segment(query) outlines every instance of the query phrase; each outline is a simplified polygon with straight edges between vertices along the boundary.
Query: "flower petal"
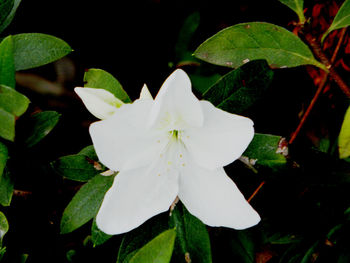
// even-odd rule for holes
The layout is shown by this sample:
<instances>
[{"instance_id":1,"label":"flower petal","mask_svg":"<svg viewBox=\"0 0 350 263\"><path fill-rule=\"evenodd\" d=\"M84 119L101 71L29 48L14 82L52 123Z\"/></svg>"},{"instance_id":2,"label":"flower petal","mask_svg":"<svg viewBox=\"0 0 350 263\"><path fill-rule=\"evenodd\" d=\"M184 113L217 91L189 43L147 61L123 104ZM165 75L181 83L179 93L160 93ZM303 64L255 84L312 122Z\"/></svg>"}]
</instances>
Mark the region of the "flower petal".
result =
<instances>
[{"instance_id":1,"label":"flower petal","mask_svg":"<svg viewBox=\"0 0 350 263\"><path fill-rule=\"evenodd\" d=\"M153 98L146 84L144 84L140 93L140 95L139 99L149 99L153 100Z\"/></svg>"},{"instance_id":2,"label":"flower petal","mask_svg":"<svg viewBox=\"0 0 350 263\"><path fill-rule=\"evenodd\" d=\"M201 166L208 169L214 169L225 166L239 158L245 150L253 138L254 134L253 122L248 118L226 112L214 107L209 101L201 101L201 105L203 110L204 120L203 127L196 129L198 128L187 129L181 138L193 159Z\"/></svg>"},{"instance_id":3,"label":"flower petal","mask_svg":"<svg viewBox=\"0 0 350 263\"><path fill-rule=\"evenodd\" d=\"M86 88L76 87L74 90L82 100L87 109L96 117L100 119L105 119L113 115L117 108L125 104L117 98L111 93L104 89Z\"/></svg>"},{"instance_id":4,"label":"flower petal","mask_svg":"<svg viewBox=\"0 0 350 263\"><path fill-rule=\"evenodd\" d=\"M168 210L171 204L175 199L178 193L178 175L175 169L171 173L160 174L157 167L149 169L144 167L142 168L120 172L116 177L112 186L107 192L96 218L97 226L104 232L111 235L127 232L137 227L147 220L155 215Z\"/></svg>"},{"instance_id":5,"label":"flower petal","mask_svg":"<svg viewBox=\"0 0 350 263\"><path fill-rule=\"evenodd\" d=\"M153 100L137 100L132 104L126 104L119 108L113 116L105 120L93 123L90 127L90 134L97 154L100 161L111 170L117 171L138 168L150 164L158 155L168 142L167 134L156 132L158 131L146 130L146 124L147 118L153 103Z\"/></svg>"},{"instance_id":6,"label":"flower petal","mask_svg":"<svg viewBox=\"0 0 350 263\"><path fill-rule=\"evenodd\" d=\"M237 229L244 229L255 225L261 220L258 214L245 199L235 184L226 174L223 168L219 168L215 170L210 170L204 169L192 163L191 165L187 165L180 176L179 197L190 213L196 216L204 223L210 226L222 226Z\"/></svg>"},{"instance_id":7,"label":"flower petal","mask_svg":"<svg viewBox=\"0 0 350 263\"><path fill-rule=\"evenodd\" d=\"M201 107L199 101L191 91L191 81L185 72L181 69L177 69L168 77L157 94L154 105L151 111L149 122L149 126L169 131L176 130L181 130L186 127L200 127L203 122L203 116Z\"/></svg>"}]
</instances>

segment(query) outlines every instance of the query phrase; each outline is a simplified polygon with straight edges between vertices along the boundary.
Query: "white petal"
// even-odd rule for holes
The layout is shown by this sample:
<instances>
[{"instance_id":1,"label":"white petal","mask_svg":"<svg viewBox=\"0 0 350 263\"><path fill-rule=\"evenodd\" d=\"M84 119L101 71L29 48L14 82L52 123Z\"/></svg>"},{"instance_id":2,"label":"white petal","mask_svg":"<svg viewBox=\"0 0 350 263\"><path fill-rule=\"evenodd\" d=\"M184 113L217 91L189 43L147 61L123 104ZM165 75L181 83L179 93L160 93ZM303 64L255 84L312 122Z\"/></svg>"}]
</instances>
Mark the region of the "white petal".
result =
<instances>
[{"instance_id":1,"label":"white petal","mask_svg":"<svg viewBox=\"0 0 350 263\"><path fill-rule=\"evenodd\" d=\"M117 98L111 93L104 89L86 88L76 87L74 90L82 100L87 109L96 117L100 119L105 119L113 115L117 108L125 104Z\"/></svg>"},{"instance_id":2,"label":"white petal","mask_svg":"<svg viewBox=\"0 0 350 263\"><path fill-rule=\"evenodd\" d=\"M124 104L123 107L119 108L113 116L105 120L93 123L90 127L90 133L95 149L100 161L111 170L118 171L132 169L150 164L159 154L168 142L167 134L150 130L146 130L146 123L148 115L153 103L151 100L137 100L131 104Z\"/></svg>"},{"instance_id":3,"label":"white petal","mask_svg":"<svg viewBox=\"0 0 350 263\"><path fill-rule=\"evenodd\" d=\"M179 69L173 72L166 80L159 91L155 99L155 102L151 112L149 125L156 128L170 131L173 130L181 130L186 127L200 127L203 122L203 116L201 107L198 99L194 95L191 90L191 83L189 78L183 70Z\"/></svg>"},{"instance_id":4,"label":"white petal","mask_svg":"<svg viewBox=\"0 0 350 263\"><path fill-rule=\"evenodd\" d=\"M105 195L103 202L96 218L97 226L104 232L111 235L127 232L137 227L147 220L155 215L168 210L171 204L175 199L178 193L178 175L174 169L172 172L162 174L157 167L153 169L141 168L120 172L116 177L112 186Z\"/></svg>"},{"instance_id":5,"label":"white petal","mask_svg":"<svg viewBox=\"0 0 350 263\"><path fill-rule=\"evenodd\" d=\"M203 127L188 129L183 133L182 139L191 156L197 163L199 165L205 168L212 169L225 166L239 158L245 150L251 141L254 135L253 123L250 119L223 111L214 107L209 101L201 101L201 105L203 110L204 120Z\"/></svg>"},{"instance_id":6,"label":"white petal","mask_svg":"<svg viewBox=\"0 0 350 263\"><path fill-rule=\"evenodd\" d=\"M153 98L146 84L143 84L145 85L141 88L143 89L141 90L139 99L149 99L153 100Z\"/></svg>"},{"instance_id":7,"label":"white petal","mask_svg":"<svg viewBox=\"0 0 350 263\"><path fill-rule=\"evenodd\" d=\"M188 165L184 171L180 174L179 197L190 213L197 217L204 223L210 226L222 226L237 229L244 229L255 225L261 220L258 214L245 199L235 184L226 174L223 168L219 168L215 170L207 170L195 165L192 162L192 165Z\"/></svg>"}]
</instances>

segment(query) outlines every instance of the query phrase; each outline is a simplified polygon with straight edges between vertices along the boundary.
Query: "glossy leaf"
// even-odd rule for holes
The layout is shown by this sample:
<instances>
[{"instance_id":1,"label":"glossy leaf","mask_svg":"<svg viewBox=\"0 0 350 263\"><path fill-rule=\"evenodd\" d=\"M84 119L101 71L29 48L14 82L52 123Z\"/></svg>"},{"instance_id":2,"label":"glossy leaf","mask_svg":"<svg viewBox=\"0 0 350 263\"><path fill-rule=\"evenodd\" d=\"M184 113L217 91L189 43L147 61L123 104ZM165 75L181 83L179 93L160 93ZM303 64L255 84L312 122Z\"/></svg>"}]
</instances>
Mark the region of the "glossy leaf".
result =
<instances>
[{"instance_id":1,"label":"glossy leaf","mask_svg":"<svg viewBox=\"0 0 350 263\"><path fill-rule=\"evenodd\" d=\"M14 17L18 7L21 2L21 0L14 0L12 8L10 12L7 16L3 16L5 17L5 20L1 23L0 24L0 33L6 29L10 24L12 21Z\"/></svg>"},{"instance_id":2,"label":"glossy leaf","mask_svg":"<svg viewBox=\"0 0 350 263\"><path fill-rule=\"evenodd\" d=\"M13 41L11 36L7 36L0 44L0 85L4 85L13 88L15 88L15 68L14 64L13 47Z\"/></svg>"},{"instance_id":3,"label":"glossy leaf","mask_svg":"<svg viewBox=\"0 0 350 263\"><path fill-rule=\"evenodd\" d=\"M4 144L0 142L0 177L1 177L5 168L6 163L8 158L8 150L5 144Z\"/></svg>"},{"instance_id":4,"label":"glossy leaf","mask_svg":"<svg viewBox=\"0 0 350 263\"><path fill-rule=\"evenodd\" d=\"M176 250L175 254L178 258L177 262L185 262L189 260L189 258L192 262L205 263L210 263L212 262L210 241L206 226L198 219L189 213L185 207L180 204L178 204L172 212L169 223L171 227L175 227L177 235L175 246Z\"/></svg>"},{"instance_id":5,"label":"glossy leaf","mask_svg":"<svg viewBox=\"0 0 350 263\"><path fill-rule=\"evenodd\" d=\"M143 247L138 250L130 259L127 263L169 263L172 255L176 235L176 231L174 229L170 229L163 232L149 242Z\"/></svg>"},{"instance_id":6,"label":"glossy leaf","mask_svg":"<svg viewBox=\"0 0 350 263\"><path fill-rule=\"evenodd\" d=\"M0 108L17 117L21 116L27 109L30 101L27 97L13 89L9 87L0 85Z\"/></svg>"},{"instance_id":7,"label":"glossy leaf","mask_svg":"<svg viewBox=\"0 0 350 263\"><path fill-rule=\"evenodd\" d=\"M93 145L90 145L85 147L77 154L80 155L84 155L91 159L95 161L98 161L98 158Z\"/></svg>"},{"instance_id":8,"label":"glossy leaf","mask_svg":"<svg viewBox=\"0 0 350 263\"><path fill-rule=\"evenodd\" d=\"M278 0L282 3L287 6L295 12L298 16L300 22L303 23L305 22L304 10L303 5L304 5L304 1L302 0Z\"/></svg>"},{"instance_id":9,"label":"glossy leaf","mask_svg":"<svg viewBox=\"0 0 350 263\"><path fill-rule=\"evenodd\" d=\"M334 30L346 27L350 25L350 0L345 0L342 5L339 9L332 23L328 29L324 34L321 41L323 42L327 35Z\"/></svg>"},{"instance_id":10,"label":"glossy leaf","mask_svg":"<svg viewBox=\"0 0 350 263\"><path fill-rule=\"evenodd\" d=\"M230 244L231 250L234 255L237 262L246 263L255 263L255 245L254 238L252 234L250 229L246 229L248 230L243 230L234 232L230 239Z\"/></svg>"},{"instance_id":11,"label":"glossy leaf","mask_svg":"<svg viewBox=\"0 0 350 263\"><path fill-rule=\"evenodd\" d=\"M284 142L281 136L272 135L268 134L262 134L256 133L252 141L246 150L242 155L248 157L250 162L254 164L259 165L266 166L272 168L276 168L283 167L286 163L286 157L283 155L286 155L288 150L287 146L282 142Z\"/></svg>"},{"instance_id":12,"label":"glossy leaf","mask_svg":"<svg viewBox=\"0 0 350 263\"><path fill-rule=\"evenodd\" d=\"M198 47L194 54L198 58L210 63L227 67L236 68L250 61L262 59L266 60L271 67L276 68L296 67L302 65L314 65L328 71L324 65L316 60L308 46L300 39L291 32L283 28L273 24L262 22L249 22L235 25L224 29L208 39Z\"/></svg>"},{"instance_id":13,"label":"glossy leaf","mask_svg":"<svg viewBox=\"0 0 350 263\"><path fill-rule=\"evenodd\" d=\"M4 214L0 211L0 248L2 248L2 242L5 235L8 231L9 229L9 225L7 220Z\"/></svg>"},{"instance_id":14,"label":"glossy leaf","mask_svg":"<svg viewBox=\"0 0 350 263\"><path fill-rule=\"evenodd\" d=\"M61 234L69 233L80 227L95 217L97 213L102 202L104 196L106 192L111 186L113 182L114 176L104 176L98 175L94 177L84 185L79 190L65 209L61 221Z\"/></svg>"},{"instance_id":15,"label":"glossy leaf","mask_svg":"<svg viewBox=\"0 0 350 263\"><path fill-rule=\"evenodd\" d=\"M70 53L72 49L67 43L60 39L53 36L39 33L25 33L21 34L13 35L14 49L14 54L15 70L21 70L28 69L38 67L50 63L59 59L65 56Z\"/></svg>"},{"instance_id":16,"label":"glossy leaf","mask_svg":"<svg viewBox=\"0 0 350 263\"><path fill-rule=\"evenodd\" d=\"M0 137L12 141L14 141L15 133L15 116L11 114L4 110L0 107L0 124L1 122L0 129Z\"/></svg>"},{"instance_id":17,"label":"glossy leaf","mask_svg":"<svg viewBox=\"0 0 350 263\"><path fill-rule=\"evenodd\" d=\"M130 103L131 101L129 97L116 78L115 78L109 73L103 70L99 69L90 69L86 72L85 73L84 78L84 82L85 82L84 86L90 88L104 89L110 92L115 95L115 97L126 103Z\"/></svg>"},{"instance_id":18,"label":"glossy leaf","mask_svg":"<svg viewBox=\"0 0 350 263\"><path fill-rule=\"evenodd\" d=\"M96 224L96 220L94 219L92 224L91 233L91 240L92 242L94 247L100 245L101 245L107 241L113 236L105 233L98 228Z\"/></svg>"},{"instance_id":19,"label":"glossy leaf","mask_svg":"<svg viewBox=\"0 0 350 263\"><path fill-rule=\"evenodd\" d=\"M6 168L3 173L0 177L0 204L3 206L9 206L11 202L13 193L14 186L13 181L8 170Z\"/></svg>"},{"instance_id":20,"label":"glossy leaf","mask_svg":"<svg viewBox=\"0 0 350 263\"><path fill-rule=\"evenodd\" d=\"M30 117L30 120L28 125L26 128L26 136L25 143L27 147L31 147L38 143L40 141L47 135L48 135L58 122L60 117L60 114L54 111L43 111L45 112L41 112L37 113Z\"/></svg>"},{"instance_id":21,"label":"glossy leaf","mask_svg":"<svg viewBox=\"0 0 350 263\"><path fill-rule=\"evenodd\" d=\"M261 60L259 61L253 61L244 65L237 69L230 72L221 78L203 94L203 98L210 101L217 107L229 112L237 114L241 114L261 98L271 83L273 78L273 71L268 66L266 62Z\"/></svg>"},{"instance_id":22,"label":"glossy leaf","mask_svg":"<svg viewBox=\"0 0 350 263\"><path fill-rule=\"evenodd\" d=\"M344 118L339 135L338 141L339 153L340 158L342 159L346 158L350 156L350 107L349 107L346 112Z\"/></svg>"}]
</instances>

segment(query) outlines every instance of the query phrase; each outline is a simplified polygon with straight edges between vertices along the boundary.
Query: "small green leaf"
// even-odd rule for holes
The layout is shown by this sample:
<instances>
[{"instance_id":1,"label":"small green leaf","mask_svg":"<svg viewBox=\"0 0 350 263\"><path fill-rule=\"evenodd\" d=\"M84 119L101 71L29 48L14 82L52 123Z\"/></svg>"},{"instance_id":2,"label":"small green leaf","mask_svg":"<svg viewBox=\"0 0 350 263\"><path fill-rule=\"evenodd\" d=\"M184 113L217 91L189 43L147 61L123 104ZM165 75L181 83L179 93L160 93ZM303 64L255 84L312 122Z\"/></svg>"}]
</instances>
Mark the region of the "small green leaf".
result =
<instances>
[{"instance_id":1,"label":"small green leaf","mask_svg":"<svg viewBox=\"0 0 350 263\"><path fill-rule=\"evenodd\" d=\"M58 122L60 117L60 114L54 111L43 111L45 112L41 112L37 113L30 117L30 120L28 125L26 128L26 134L25 143L27 147L31 147L38 143L41 140L47 135L48 135Z\"/></svg>"},{"instance_id":2,"label":"small green leaf","mask_svg":"<svg viewBox=\"0 0 350 263\"><path fill-rule=\"evenodd\" d=\"M8 157L8 150L6 146L5 144L4 146L4 144L0 142L0 177L2 176Z\"/></svg>"},{"instance_id":3,"label":"small green leaf","mask_svg":"<svg viewBox=\"0 0 350 263\"><path fill-rule=\"evenodd\" d=\"M14 4L14 0L4 0L0 2L0 25L2 25L3 24L7 17L10 13Z\"/></svg>"},{"instance_id":4,"label":"small green leaf","mask_svg":"<svg viewBox=\"0 0 350 263\"><path fill-rule=\"evenodd\" d=\"M0 136L5 139L7 140L14 141L15 133L15 116L11 114L4 110L0 107L0 124L1 122L0 129Z\"/></svg>"},{"instance_id":5,"label":"small green leaf","mask_svg":"<svg viewBox=\"0 0 350 263\"><path fill-rule=\"evenodd\" d=\"M200 45L194 53L196 57L210 63L228 67L236 68L250 61L262 59L266 60L271 67L276 68L294 67L302 65L314 65L326 71L328 71L324 65L316 60L308 46L299 38L289 31L276 25L262 22L252 22L234 25L219 32Z\"/></svg>"},{"instance_id":6,"label":"small green leaf","mask_svg":"<svg viewBox=\"0 0 350 263\"><path fill-rule=\"evenodd\" d=\"M282 3L287 6L295 12L298 16L300 22L303 23L305 22L304 10L303 5L304 5L304 1L302 0L278 0Z\"/></svg>"},{"instance_id":7,"label":"small green leaf","mask_svg":"<svg viewBox=\"0 0 350 263\"><path fill-rule=\"evenodd\" d=\"M307 251L306 253L300 262L301 263L309 263L313 257L313 253L314 254L316 249L319 245L319 241L316 241ZM312 259L315 260L317 259Z\"/></svg>"},{"instance_id":8,"label":"small green leaf","mask_svg":"<svg viewBox=\"0 0 350 263\"><path fill-rule=\"evenodd\" d=\"M255 244L254 240L253 235L250 229L245 230L235 231L230 239L230 245L232 252L235 256L236 263L237 262L246 263L254 263L255 261Z\"/></svg>"},{"instance_id":9,"label":"small green leaf","mask_svg":"<svg viewBox=\"0 0 350 263\"><path fill-rule=\"evenodd\" d=\"M115 176L105 176L97 175L81 187L81 188L76 194L68 205L65 209L61 221L61 234L69 233L80 227L96 216L105 194L112 184Z\"/></svg>"},{"instance_id":10,"label":"small green leaf","mask_svg":"<svg viewBox=\"0 0 350 263\"><path fill-rule=\"evenodd\" d=\"M77 154L80 155L84 155L91 159L95 161L98 161L98 158L93 145L90 145L85 147Z\"/></svg>"},{"instance_id":11,"label":"small green leaf","mask_svg":"<svg viewBox=\"0 0 350 263\"><path fill-rule=\"evenodd\" d=\"M169 263L172 255L176 235L176 231L174 229L170 229L163 232L149 242L143 247L138 250L130 259L127 263Z\"/></svg>"},{"instance_id":12,"label":"small green leaf","mask_svg":"<svg viewBox=\"0 0 350 263\"><path fill-rule=\"evenodd\" d=\"M2 248L2 242L5 235L8 231L9 229L9 225L7 220L4 214L0 211L0 248Z\"/></svg>"},{"instance_id":13,"label":"small green leaf","mask_svg":"<svg viewBox=\"0 0 350 263\"><path fill-rule=\"evenodd\" d=\"M14 49L14 54L15 70L21 70L28 69L38 67L50 63L59 59L65 56L70 53L72 49L67 43L60 39L53 36L39 33L25 33L21 34L13 35Z\"/></svg>"},{"instance_id":14,"label":"small green leaf","mask_svg":"<svg viewBox=\"0 0 350 263\"><path fill-rule=\"evenodd\" d=\"M85 182L89 180L98 174L102 172L102 167L95 161L84 155L76 154L78 155L70 155L64 156L53 162L51 164L53 168L56 172L62 176L72 180L78 181Z\"/></svg>"},{"instance_id":15,"label":"small green leaf","mask_svg":"<svg viewBox=\"0 0 350 263\"><path fill-rule=\"evenodd\" d=\"M217 107L230 112L238 114L242 114L246 110L262 97L271 83L273 78L273 71L270 69L265 61L259 60L261 61L253 61L230 72L221 78L203 94L203 98L210 101Z\"/></svg>"},{"instance_id":16,"label":"small green leaf","mask_svg":"<svg viewBox=\"0 0 350 263\"><path fill-rule=\"evenodd\" d=\"M17 117L21 116L27 109L30 101L27 97L13 89L9 87L0 85L0 108Z\"/></svg>"},{"instance_id":17,"label":"small green leaf","mask_svg":"<svg viewBox=\"0 0 350 263\"><path fill-rule=\"evenodd\" d=\"M324 34L322 37L321 42L325 41L324 40L331 31L349 26L350 24L350 0L345 0L342 5L339 9L332 23L328 29Z\"/></svg>"},{"instance_id":18,"label":"small green leaf","mask_svg":"<svg viewBox=\"0 0 350 263\"><path fill-rule=\"evenodd\" d=\"M182 253L176 257L179 257L178 262L185 262L185 257L193 262L204 263L210 263L212 262L210 241L208 232L205 225L198 219L189 213L185 207L181 204L177 204L175 208L172 212L169 223L171 227L175 227L177 235L175 246L175 248L180 248L175 250L175 254Z\"/></svg>"},{"instance_id":19,"label":"small green leaf","mask_svg":"<svg viewBox=\"0 0 350 263\"><path fill-rule=\"evenodd\" d=\"M15 68L14 64L13 47L13 41L11 36L7 36L0 44L0 84L3 85L13 88L15 88Z\"/></svg>"},{"instance_id":20,"label":"small green leaf","mask_svg":"<svg viewBox=\"0 0 350 263\"><path fill-rule=\"evenodd\" d=\"M252 141L246 150L242 155L249 158L251 163L252 162L255 164L269 167L273 169L283 167L286 163L286 158L283 154L287 154L287 147L284 143L283 137L274 135L264 134L255 133L254 137Z\"/></svg>"},{"instance_id":21,"label":"small green leaf","mask_svg":"<svg viewBox=\"0 0 350 263\"><path fill-rule=\"evenodd\" d=\"M96 224L96 217L93 221L91 231L91 239L94 246L102 245L104 243L112 237L112 235L109 235L105 233L98 228Z\"/></svg>"},{"instance_id":22,"label":"small green leaf","mask_svg":"<svg viewBox=\"0 0 350 263\"><path fill-rule=\"evenodd\" d=\"M103 70L99 69L89 69L84 75L84 83L85 81L84 87L102 89L104 89L112 93L117 98L126 103L130 103L131 101L128 95L122 87L122 85L118 82L119 81L115 78L109 73Z\"/></svg>"},{"instance_id":23,"label":"small green leaf","mask_svg":"<svg viewBox=\"0 0 350 263\"><path fill-rule=\"evenodd\" d=\"M13 6L10 12L2 23L0 23L0 33L4 31L9 25L12 21L14 17L18 7L21 1L22 0L15 0L11 2L13 2ZM0 16L1 17L2 17L1 13Z\"/></svg>"},{"instance_id":24,"label":"small green leaf","mask_svg":"<svg viewBox=\"0 0 350 263\"><path fill-rule=\"evenodd\" d=\"M9 206L11 202L14 187L13 180L11 179L9 171L6 168L3 173L0 177L0 204L3 206Z\"/></svg>"},{"instance_id":25,"label":"small green leaf","mask_svg":"<svg viewBox=\"0 0 350 263\"><path fill-rule=\"evenodd\" d=\"M339 155L341 159L344 159L350 156L350 107L349 107L346 112L344 118L339 135L338 142L339 151Z\"/></svg>"}]
</instances>

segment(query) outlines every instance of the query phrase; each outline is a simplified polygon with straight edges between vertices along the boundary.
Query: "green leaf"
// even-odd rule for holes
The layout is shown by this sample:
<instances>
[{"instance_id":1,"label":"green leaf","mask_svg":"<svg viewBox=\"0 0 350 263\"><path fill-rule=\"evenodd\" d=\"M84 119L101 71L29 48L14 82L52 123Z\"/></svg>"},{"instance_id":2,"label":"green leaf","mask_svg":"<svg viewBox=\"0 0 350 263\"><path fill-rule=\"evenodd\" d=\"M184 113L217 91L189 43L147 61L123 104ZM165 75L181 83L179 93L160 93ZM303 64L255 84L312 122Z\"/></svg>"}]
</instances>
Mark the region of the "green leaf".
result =
<instances>
[{"instance_id":1,"label":"green leaf","mask_svg":"<svg viewBox=\"0 0 350 263\"><path fill-rule=\"evenodd\" d=\"M101 245L111 238L112 236L105 233L98 228L96 224L96 217L93 221L91 231L91 239L94 247L100 245Z\"/></svg>"},{"instance_id":2,"label":"green leaf","mask_svg":"<svg viewBox=\"0 0 350 263\"><path fill-rule=\"evenodd\" d=\"M0 177L0 204L3 206L9 206L11 202L14 187L13 180L11 179L9 171L6 168L3 173Z\"/></svg>"},{"instance_id":3,"label":"green leaf","mask_svg":"<svg viewBox=\"0 0 350 263\"><path fill-rule=\"evenodd\" d=\"M350 108L349 106L345 114L344 118L339 135L338 142L339 151L339 155L341 159L344 159L350 156Z\"/></svg>"},{"instance_id":4,"label":"green leaf","mask_svg":"<svg viewBox=\"0 0 350 263\"><path fill-rule=\"evenodd\" d=\"M5 235L8 231L9 229L9 225L7 220L4 214L0 211L0 248L2 248L2 242Z\"/></svg>"},{"instance_id":5,"label":"green leaf","mask_svg":"<svg viewBox=\"0 0 350 263\"><path fill-rule=\"evenodd\" d=\"M0 33L4 31L10 24L12 21L14 17L18 7L21 2L21 0L14 0L13 2L13 6L10 12L6 18L0 25Z\"/></svg>"},{"instance_id":6,"label":"green leaf","mask_svg":"<svg viewBox=\"0 0 350 263\"><path fill-rule=\"evenodd\" d=\"M282 137L274 135L264 134L255 133L254 137L252 141L246 150L242 155L249 158L251 163L258 165L266 166L275 169L282 167L286 164L286 158L283 154L287 154L288 149Z\"/></svg>"},{"instance_id":7,"label":"green leaf","mask_svg":"<svg viewBox=\"0 0 350 263\"><path fill-rule=\"evenodd\" d=\"M328 34L334 30L346 27L350 25L350 0L345 0L342 5L339 9L332 23L328 29L323 35L321 41L322 43Z\"/></svg>"},{"instance_id":8,"label":"green leaf","mask_svg":"<svg viewBox=\"0 0 350 263\"><path fill-rule=\"evenodd\" d=\"M148 220L143 224L139 227L125 234L124 236L118 252L117 263L128 263L131 257L142 247L150 240L159 234L168 229L168 214L161 214Z\"/></svg>"},{"instance_id":9,"label":"green leaf","mask_svg":"<svg viewBox=\"0 0 350 263\"><path fill-rule=\"evenodd\" d=\"M278 0L282 3L287 6L295 12L298 16L300 22L303 23L304 23L306 19L305 20L304 11L304 7L303 9L304 1L302 0Z\"/></svg>"},{"instance_id":10,"label":"green leaf","mask_svg":"<svg viewBox=\"0 0 350 263\"><path fill-rule=\"evenodd\" d=\"M177 262L185 262L189 260L189 258L192 262L205 263L210 263L212 262L210 241L208 232L205 225L198 219L189 213L185 207L181 204L177 204L175 208L172 212L169 223L171 227L175 227L177 235L175 247L180 249L174 250L181 253Z\"/></svg>"},{"instance_id":11,"label":"green leaf","mask_svg":"<svg viewBox=\"0 0 350 263\"><path fill-rule=\"evenodd\" d=\"M6 163L8 158L8 150L6 146L5 144L4 146L4 144L0 142L0 177L1 177L5 168Z\"/></svg>"},{"instance_id":12,"label":"green leaf","mask_svg":"<svg viewBox=\"0 0 350 263\"><path fill-rule=\"evenodd\" d=\"M17 117L21 116L27 109L30 101L27 97L13 89L9 87L0 85L0 108Z\"/></svg>"},{"instance_id":13,"label":"green leaf","mask_svg":"<svg viewBox=\"0 0 350 263\"><path fill-rule=\"evenodd\" d=\"M226 111L238 114L241 114L261 98L271 83L273 78L273 71L270 69L265 61L259 60L261 61L253 61L244 65L239 68L228 73L220 79L203 94L203 98L210 101L216 106Z\"/></svg>"},{"instance_id":14,"label":"green leaf","mask_svg":"<svg viewBox=\"0 0 350 263\"><path fill-rule=\"evenodd\" d=\"M7 17L10 13L12 9L14 4L14 0L4 0L0 2L0 25L2 25L6 19Z\"/></svg>"},{"instance_id":15,"label":"green leaf","mask_svg":"<svg viewBox=\"0 0 350 263\"><path fill-rule=\"evenodd\" d=\"M15 88L15 68L14 64L13 47L13 41L11 36L7 36L0 44L0 84L3 85L13 88Z\"/></svg>"},{"instance_id":16,"label":"green leaf","mask_svg":"<svg viewBox=\"0 0 350 263\"><path fill-rule=\"evenodd\" d=\"M69 233L80 227L96 216L105 194L112 184L115 176L105 176L97 175L81 187L81 188L76 194L68 205L65 209L62 216L60 228L61 228L61 234Z\"/></svg>"},{"instance_id":17,"label":"green leaf","mask_svg":"<svg viewBox=\"0 0 350 263\"><path fill-rule=\"evenodd\" d=\"M176 235L176 231L174 229L170 229L163 232L149 242L143 247L138 250L130 259L127 263L166 263L170 262L174 246L175 239Z\"/></svg>"},{"instance_id":18,"label":"green leaf","mask_svg":"<svg viewBox=\"0 0 350 263\"><path fill-rule=\"evenodd\" d=\"M235 256L235 258L237 262L246 263L254 263L255 261L255 242L250 229L246 230L235 231L230 239L230 245L232 252Z\"/></svg>"},{"instance_id":19,"label":"green leaf","mask_svg":"<svg viewBox=\"0 0 350 263\"><path fill-rule=\"evenodd\" d=\"M95 161L98 161L98 158L93 145L90 145L85 147L77 154L80 155L84 155L91 159Z\"/></svg>"},{"instance_id":20,"label":"green leaf","mask_svg":"<svg viewBox=\"0 0 350 263\"><path fill-rule=\"evenodd\" d=\"M191 81L193 89L197 91L202 94L204 93L208 90L210 86L217 82L221 77L221 75L219 74L213 74L208 76L204 76L200 74L189 74Z\"/></svg>"},{"instance_id":21,"label":"green leaf","mask_svg":"<svg viewBox=\"0 0 350 263\"><path fill-rule=\"evenodd\" d=\"M0 129L0 136L5 139L12 141L14 141L15 133L15 116L11 114L4 110L0 107L0 124L1 122Z\"/></svg>"},{"instance_id":22,"label":"green leaf","mask_svg":"<svg viewBox=\"0 0 350 263\"><path fill-rule=\"evenodd\" d=\"M85 182L96 176L98 174L102 172L102 168L99 163L91 159L85 155L78 154L76 155L70 155L64 156L55 161L51 163L52 166L55 171L62 176L72 180L78 181Z\"/></svg>"},{"instance_id":23,"label":"green leaf","mask_svg":"<svg viewBox=\"0 0 350 263\"><path fill-rule=\"evenodd\" d=\"M25 33L21 34L13 35L14 49L14 54L15 70L21 70L28 69L38 67L50 63L59 59L65 56L70 53L72 49L67 43L60 39L53 36L39 33Z\"/></svg>"},{"instance_id":24,"label":"green leaf","mask_svg":"<svg viewBox=\"0 0 350 263\"><path fill-rule=\"evenodd\" d=\"M315 252L315 251L319 244L319 241L316 241L307 251L306 253L300 262L301 263L309 263L313 257L313 255ZM312 259L315 260L317 259Z\"/></svg>"},{"instance_id":25,"label":"green leaf","mask_svg":"<svg viewBox=\"0 0 350 263\"><path fill-rule=\"evenodd\" d=\"M252 60L265 59L271 67L276 68L294 67L302 65L314 65L327 71L326 67L315 59L309 47L300 39L291 32L279 26L262 22L252 22L234 25L219 32L200 45L194 53L196 57L210 63L228 67L236 68Z\"/></svg>"},{"instance_id":26,"label":"green leaf","mask_svg":"<svg viewBox=\"0 0 350 263\"><path fill-rule=\"evenodd\" d=\"M45 112L41 112L37 113L30 117L30 120L28 125L26 128L26 134L25 143L27 147L31 147L38 143L41 140L47 135L48 135L58 122L60 117L60 114L54 111L43 111Z\"/></svg>"},{"instance_id":27,"label":"green leaf","mask_svg":"<svg viewBox=\"0 0 350 263\"><path fill-rule=\"evenodd\" d=\"M84 87L95 88L100 89L104 89L110 92L115 95L115 97L126 103L130 103L131 101L128 95L122 87L122 85L109 73L103 70L99 69L89 69L84 75L84 83L85 81Z\"/></svg>"}]
</instances>

